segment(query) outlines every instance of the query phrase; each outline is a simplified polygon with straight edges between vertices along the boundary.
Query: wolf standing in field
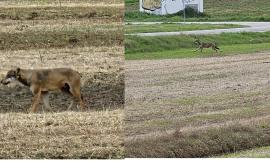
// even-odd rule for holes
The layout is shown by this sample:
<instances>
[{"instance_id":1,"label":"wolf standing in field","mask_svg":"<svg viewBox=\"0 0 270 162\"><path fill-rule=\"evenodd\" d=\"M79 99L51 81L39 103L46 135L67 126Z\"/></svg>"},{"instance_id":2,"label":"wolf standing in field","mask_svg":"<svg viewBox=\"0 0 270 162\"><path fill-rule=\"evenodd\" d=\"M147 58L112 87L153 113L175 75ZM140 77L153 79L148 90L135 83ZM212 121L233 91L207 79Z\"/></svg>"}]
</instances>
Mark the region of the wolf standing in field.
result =
<instances>
[{"instance_id":1,"label":"wolf standing in field","mask_svg":"<svg viewBox=\"0 0 270 162\"><path fill-rule=\"evenodd\" d=\"M198 51L199 49L202 53L203 48L211 48L215 51L218 52L219 49L220 51L220 49L215 42L213 43L208 43L202 42L198 39L197 39L193 42L198 45L198 46L197 50L195 50L195 52Z\"/></svg>"},{"instance_id":2,"label":"wolf standing in field","mask_svg":"<svg viewBox=\"0 0 270 162\"><path fill-rule=\"evenodd\" d=\"M34 96L32 101L31 112L37 112L37 107L41 99L41 97L46 108L50 108L49 99L49 91L61 90L63 92L73 96L75 100L78 100L80 104L81 110L85 108L85 106L82 95L80 90L81 86L80 79L80 75L78 72L68 68L43 69L34 70L28 69L23 69L17 68L8 71L5 78L0 82L5 85L10 84L13 80L17 80L26 86L30 87L31 92ZM73 102L72 102L68 109L72 108Z\"/></svg>"}]
</instances>

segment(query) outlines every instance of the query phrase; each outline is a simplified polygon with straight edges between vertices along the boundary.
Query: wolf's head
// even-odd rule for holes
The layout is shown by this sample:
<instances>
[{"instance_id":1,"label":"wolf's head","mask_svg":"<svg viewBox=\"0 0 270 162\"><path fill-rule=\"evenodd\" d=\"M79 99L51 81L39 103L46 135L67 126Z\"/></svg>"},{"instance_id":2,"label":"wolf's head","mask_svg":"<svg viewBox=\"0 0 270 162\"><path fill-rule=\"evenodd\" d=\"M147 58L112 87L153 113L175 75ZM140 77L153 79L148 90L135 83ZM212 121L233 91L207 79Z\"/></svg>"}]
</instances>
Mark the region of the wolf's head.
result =
<instances>
[{"instance_id":1,"label":"wolf's head","mask_svg":"<svg viewBox=\"0 0 270 162\"><path fill-rule=\"evenodd\" d=\"M1 81L2 84L6 85L12 82L13 81L17 80L20 74L20 68L16 68L16 69L9 70L6 75L4 79L2 80Z\"/></svg>"},{"instance_id":2,"label":"wolf's head","mask_svg":"<svg viewBox=\"0 0 270 162\"><path fill-rule=\"evenodd\" d=\"M198 39L197 39L192 43L199 45L201 44L201 41Z\"/></svg>"}]
</instances>

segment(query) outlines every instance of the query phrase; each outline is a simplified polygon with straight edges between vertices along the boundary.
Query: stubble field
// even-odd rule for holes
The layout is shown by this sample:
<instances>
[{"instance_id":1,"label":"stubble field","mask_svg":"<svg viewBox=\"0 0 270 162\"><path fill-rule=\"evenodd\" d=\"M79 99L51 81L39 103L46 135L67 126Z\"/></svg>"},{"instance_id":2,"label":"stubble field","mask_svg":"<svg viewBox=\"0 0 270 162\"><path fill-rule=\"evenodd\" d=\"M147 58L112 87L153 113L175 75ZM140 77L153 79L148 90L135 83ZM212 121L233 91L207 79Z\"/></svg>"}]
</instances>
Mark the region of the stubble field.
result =
<instances>
[{"instance_id":1,"label":"stubble field","mask_svg":"<svg viewBox=\"0 0 270 162\"><path fill-rule=\"evenodd\" d=\"M269 87L269 52L263 53L230 56L222 57L177 59L129 61L125 64L126 74L126 87L125 92L126 96L125 117L125 134L126 156L129 157L209 157L244 150L261 146L270 146L270 132Z\"/></svg>"},{"instance_id":2,"label":"stubble field","mask_svg":"<svg viewBox=\"0 0 270 162\"><path fill-rule=\"evenodd\" d=\"M67 1L61 1L61 4L49 0L45 1L1 1L0 18L0 51L1 57L0 76L1 80L7 71L12 68L17 67L29 69L67 67L78 71L82 76L82 93L87 104L87 110L82 112L74 105L71 110L66 110L72 100L69 96L63 95L59 92L53 92L50 96L51 110L45 109L41 102L38 114L28 114L32 95L29 88L14 83L9 86L0 85L0 115L1 119L0 128L0 158L123 158L124 147L122 127L124 95L124 76L123 72L124 56L122 23L124 6L121 0L87 1L82 0L71 3Z\"/></svg>"}]
</instances>

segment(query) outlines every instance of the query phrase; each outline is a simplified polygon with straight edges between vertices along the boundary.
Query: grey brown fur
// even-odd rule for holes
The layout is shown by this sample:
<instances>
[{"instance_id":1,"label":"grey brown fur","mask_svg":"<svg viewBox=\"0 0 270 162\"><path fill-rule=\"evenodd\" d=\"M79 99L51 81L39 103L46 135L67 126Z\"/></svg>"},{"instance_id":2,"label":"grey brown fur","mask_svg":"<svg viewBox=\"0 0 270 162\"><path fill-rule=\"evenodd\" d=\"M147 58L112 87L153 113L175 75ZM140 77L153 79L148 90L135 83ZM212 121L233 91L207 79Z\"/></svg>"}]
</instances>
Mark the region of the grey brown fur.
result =
<instances>
[{"instance_id":1,"label":"grey brown fur","mask_svg":"<svg viewBox=\"0 0 270 162\"><path fill-rule=\"evenodd\" d=\"M198 39L193 42L198 45L198 46L197 50L194 51L196 52L197 51L200 50L202 52L204 48L212 48L214 51L219 52L217 51L221 49L216 45L218 44L214 43L208 43L202 42Z\"/></svg>"}]
</instances>

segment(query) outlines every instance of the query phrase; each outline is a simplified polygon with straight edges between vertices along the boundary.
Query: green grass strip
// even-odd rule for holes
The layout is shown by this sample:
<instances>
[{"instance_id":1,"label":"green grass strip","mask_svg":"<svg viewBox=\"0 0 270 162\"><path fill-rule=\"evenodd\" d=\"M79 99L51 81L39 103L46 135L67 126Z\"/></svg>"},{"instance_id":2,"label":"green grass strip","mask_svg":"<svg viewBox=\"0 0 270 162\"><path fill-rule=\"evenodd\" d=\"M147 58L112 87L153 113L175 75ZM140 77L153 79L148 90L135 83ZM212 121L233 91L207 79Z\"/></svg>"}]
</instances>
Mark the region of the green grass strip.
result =
<instances>
[{"instance_id":1,"label":"green grass strip","mask_svg":"<svg viewBox=\"0 0 270 162\"><path fill-rule=\"evenodd\" d=\"M258 44L242 44L232 45L220 46L222 52L216 53L211 49L205 49L202 53L198 51L194 53L195 47L194 49L190 48L174 50L170 50L158 52L140 53L128 54L127 53L125 58L128 60L135 60L156 59L164 59L185 58L206 57L219 56L223 56L235 54L241 54L252 53L268 51L270 50L270 43L262 43Z\"/></svg>"},{"instance_id":2,"label":"green grass strip","mask_svg":"<svg viewBox=\"0 0 270 162\"><path fill-rule=\"evenodd\" d=\"M141 53L158 52L172 50L178 50L187 48L191 48L191 50L197 47L194 43L195 40L199 38L203 42L215 42L219 46L223 46L241 44L253 44L266 43L270 43L270 32L254 33L243 32L241 33L225 33L214 35L186 35L164 36L147 37L133 36L125 36L125 53L128 54Z\"/></svg>"}]
</instances>

